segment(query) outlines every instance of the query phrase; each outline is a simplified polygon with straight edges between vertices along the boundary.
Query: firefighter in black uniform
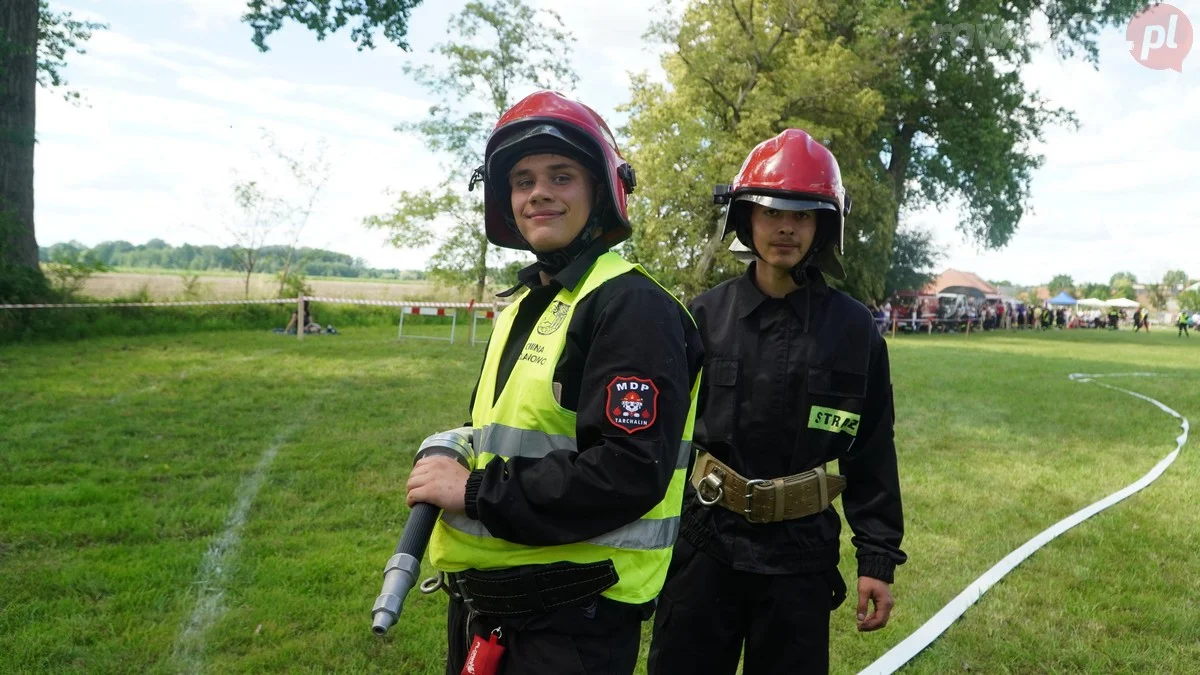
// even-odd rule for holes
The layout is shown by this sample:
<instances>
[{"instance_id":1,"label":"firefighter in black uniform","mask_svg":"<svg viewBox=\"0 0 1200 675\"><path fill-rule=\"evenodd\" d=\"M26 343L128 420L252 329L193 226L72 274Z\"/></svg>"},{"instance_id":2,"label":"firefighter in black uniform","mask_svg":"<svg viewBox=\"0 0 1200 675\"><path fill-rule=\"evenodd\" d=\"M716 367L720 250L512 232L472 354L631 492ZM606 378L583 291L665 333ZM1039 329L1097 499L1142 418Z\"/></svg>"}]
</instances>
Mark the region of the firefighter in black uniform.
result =
<instances>
[{"instance_id":1,"label":"firefighter in black uniform","mask_svg":"<svg viewBox=\"0 0 1200 675\"><path fill-rule=\"evenodd\" d=\"M448 575L443 587L449 592L447 673L629 674L637 661L642 622L649 618L666 573L680 521L703 346L687 309L642 270L607 250L630 235L625 199L635 186L634 172L619 154L609 128L593 110L556 92L540 91L528 96L503 115L487 142L485 166L476 174L484 183L486 234L494 245L532 251L538 261L519 273L514 302L499 315L471 403L472 424L464 433L479 456L472 471L445 457L424 458L415 465L408 483L408 503L427 502L444 509L428 546L432 564ZM482 653L494 640L506 649L499 669L487 669Z\"/></svg>"},{"instance_id":2,"label":"firefighter in black uniform","mask_svg":"<svg viewBox=\"0 0 1200 675\"><path fill-rule=\"evenodd\" d=\"M725 228L756 256L746 273L697 297L691 306L705 344L705 372L695 442L699 451L686 500L680 537L656 615L649 660L650 675L734 674L743 650L745 675L827 672L830 613L843 602L847 589L838 571L840 519L830 504L840 492L857 551L857 628L864 632L885 626L893 603L890 590L895 567L907 559L901 548L903 521L893 433L894 411L886 345L865 306L827 285L821 273L845 278L834 249L840 249L848 203L834 156L804 131L790 129L754 148L731 186L718 187L716 200L728 203ZM826 464L836 459L842 475L831 473Z\"/></svg>"}]
</instances>

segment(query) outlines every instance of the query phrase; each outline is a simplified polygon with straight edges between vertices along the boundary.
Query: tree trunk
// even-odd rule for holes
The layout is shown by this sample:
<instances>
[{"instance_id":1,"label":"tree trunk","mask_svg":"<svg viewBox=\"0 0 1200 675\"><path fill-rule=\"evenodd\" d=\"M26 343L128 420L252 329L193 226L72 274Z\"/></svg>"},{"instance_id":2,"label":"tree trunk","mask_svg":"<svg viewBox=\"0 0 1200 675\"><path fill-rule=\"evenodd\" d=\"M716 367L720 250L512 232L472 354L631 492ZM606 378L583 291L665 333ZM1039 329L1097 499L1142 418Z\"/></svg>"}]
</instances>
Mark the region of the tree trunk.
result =
<instances>
[{"instance_id":1,"label":"tree trunk","mask_svg":"<svg viewBox=\"0 0 1200 675\"><path fill-rule=\"evenodd\" d=\"M692 298L708 289L708 278L716 257L718 249L723 242L723 237L725 224L723 218L717 217L715 221L713 232L707 242L700 258L696 265L693 276L693 287L686 289Z\"/></svg>"},{"instance_id":2,"label":"tree trunk","mask_svg":"<svg viewBox=\"0 0 1200 675\"><path fill-rule=\"evenodd\" d=\"M38 270L38 248L34 231L34 155L37 27L39 14L38 0L6 0L0 4L0 39L8 42L0 45L0 54L4 55L0 67L0 252L3 262Z\"/></svg>"},{"instance_id":3,"label":"tree trunk","mask_svg":"<svg viewBox=\"0 0 1200 675\"><path fill-rule=\"evenodd\" d=\"M891 139L891 154L887 170L891 180L891 189L893 194L895 206L895 223L899 228L900 218L900 211L904 203L909 165L912 153L912 145L916 131L916 125L900 123L896 125L895 133Z\"/></svg>"},{"instance_id":4,"label":"tree trunk","mask_svg":"<svg viewBox=\"0 0 1200 675\"><path fill-rule=\"evenodd\" d=\"M486 235L482 237L476 266L478 271L478 275L474 299L479 302L483 302L485 290L487 273L487 254L489 244Z\"/></svg>"}]
</instances>

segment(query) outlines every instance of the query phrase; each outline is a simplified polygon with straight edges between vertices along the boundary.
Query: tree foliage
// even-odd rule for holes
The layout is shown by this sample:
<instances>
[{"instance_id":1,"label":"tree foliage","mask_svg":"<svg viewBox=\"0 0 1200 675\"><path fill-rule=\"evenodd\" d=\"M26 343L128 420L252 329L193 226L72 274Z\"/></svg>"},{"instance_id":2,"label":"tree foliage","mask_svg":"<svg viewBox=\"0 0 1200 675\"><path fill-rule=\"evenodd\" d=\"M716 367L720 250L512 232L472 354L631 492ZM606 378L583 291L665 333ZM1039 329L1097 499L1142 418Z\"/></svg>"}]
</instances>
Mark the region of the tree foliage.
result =
<instances>
[{"instance_id":1,"label":"tree foliage","mask_svg":"<svg viewBox=\"0 0 1200 675\"><path fill-rule=\"evenodd\" d=\"M78 102L81 98L79 92L66 89L68 83L62 73L67 64L66 58L69 53L86 54L85 44L95 31L108 29L108 24L96 22L75 20L69 10L57 13L50 10L48 0L38 0L38 39L36 52L37 62L37 73L36 78L38 85L50 90L62 90L65 99Z\"/></svg>"},{"instance_id":2,"label":"tree foliage","mask_svg":"<svg viewBox=\"0 0 1200 675\"><path fill-rule=\"evenodd\" d=\"M669 84L656 83L643 76L633 78L627 133L631 163L646 177L631 199L635 229L632 255L649 266L666 282L690 297L742 269L720 243L720 211L712 202L712 185L729 183L750 150L759 142L791 127L804 128L838 154L844 179L853 196L855 213L847 223L846 254L874 262L877 270L851 269L847 286L860 289L861 296L881 296L893 228L891 198L876 179L876 170L867 159L866 144L884 107L881 97L862 83L870 77L869 67L826 30L836 3L707 0L689 3L678 21L667 20L655 25L650 34L672 47L663 62Z\"/></svg>"},{"instance_id":3,"label":"tree foliage","mask_svg":"<svg viewBox=\"0 0 1200 675\"><path fill-rule=\"evenodd\" d=\"M1181 285L1186 285L1189 279L1187 273L1183 270L1169 270L1163 274L1162 282L1169 290L1173 291L1177 287Z\"/></svg>"},{"instance_id":4,"label":"tree foliage","mask_svg":"<svg viewBox=\"0 0 1200 675\"><path fill-rule=\"evenodd\" d=\"M889 265L895 230L904 211L928 205L961 205L960 232L988 249L1006 245L1028 206L1030 178L1041 159L1031 149L1049 125L1073 121L1068 111L1050 106L1023 81L1021 71L1039 47L1033 25L1044 18L1060 52L1095 59L1095 36L1100 29L1127 19L1142 6L1131 0L1117 0L1097 9L1090 0L1048 0L1024 2L934 0L912 3L871 0L861 3L838 3L821 0L690 0L677 15L655 25L650 35L667 43L666 86L635 78L627 128L637 167L649 177L646 190L634 201L645 228L635 241L637 253L690 288L705 288L736 270L715 241L718 211L706 202L708 185L728 181L750 147L787 126L803 127L828 144L838 158L856 207L848 222L846 288L861 298L877 297Z\"/></svg>"},{"instance_id":5,"label":"tree foliage","mask_svg":"<svg viewBox=\"0 0 1200 675\"><path fill-rule=\"evenodd\" d=\"M1100 283L1082 283L1077 289L1077 294L1079 298L1088 298L1105 299L1109 297L1111 288L1108 284Z\"/></svg>"},{"instance_id":6,"label":"tree foliage","mask_svg":"<svg viewBox=\"0 0 1200 675\"><path fill-rule=\"evenodd\" d=\"M153 239L143 244L135 244L122 240L102 242L90 248L75 241L59 243L40 249L40 261L48 262L58 258L75 259L93 259L111 268L127 268L202 271L239 269L232 247L185 244L173 246L161 239ZM424 276L419 272L394 269L380 269L369 267L363 259L346 254L318 248L300 247L293 251L286 245L268 245L261 248L256 268L263 273L278 274L288 268L288 257L292 255L291 271L308 276L326 276L350 278L407 279L420 279Z\"/></svg>"},{"instance_id":7,"label":"tree foliage","mask_svg":"<svg viewBox=\"0 0 1200 675\"><path fill-rule=\"evenodd\" d=\"M60 250L53 255L43 264L52 290L59 299L66 301L74 300L83 289L88 279L96 273L108 271L108 266L87 251Z\"/></svg>"},{"instance_id":8,"label":"tree foliage","mask_svg":"<svg viewBox=\"0 0 1200 675\"><path fill-rule=\"evenodd\" d=\"M902 228L896 232L890 266L885 279L885 298L897 291L908 291L919 290L934 278L934 268L943 256L934 244L931 231L916 229Z\"/></svg>"},{"instance_id":9,"label":"tree foliage","mask_svg":"<svg viewBox=\"0 0 1200 675\"><path fill-rule=\"evenodd\" d=\"M1200 312L1200 291L1185 291L1180 293L1177 299L1181 312Z\"/></svg>"},{"instance_id":10,"label":"tree foliage","mask_svg":"<svg viewBox=\"0 0 1200 675\"><path fill-rule=\"evenodd\" d=\"M1151 308L1165 308L1167 303L1168 291L1168 287L1163 284L1154 283L1146 285L1147 301Z\"/></svg>"},{"instance_id":11,"label":"tree foliage","mask_svg":"<svg viewBox=\"0 0 1200 675\"><path fill-rule=\"evenodd\" d=\"M1048 105L1044 98L1025 82L1022 71L1041 47L1035 25L1042 20L1048 25L1052 42L1064 57L1080 52L1095 63L1097 34L1102 28L1123 23L1144 6L1142 0L1116 0L1098 5L1092 0L1034 0L1017 3L993 0L966 3L950 0L900 4L882 0L873 0L860 9L849 4L838 28L860 54L878 64L875 87L883 93L887 109L878 129L877 149L885 154L894 198L901 209L956 202L961 205L959 229L972 240L988 248L1000 248L1010 240L1028 206L1030 176L1043 160L1031 149L1050 125L1075 123L1070 111Z\"/></svg>"},{"instance_id":12,"label":"tree foliage","mask_svg":"<svg viewBox=\"0 0 1200 675\"><path fill-rule=\"evenodd\" d=\"M1127 271L1121 271L1113 274L1110 278L1109 286L1114 288L1119 284L1126 282L1130 285L1137 283L1137 279L1134 273Z\"/></svg>"},{"instance_id":13,"label":"tree foliage","mask_svg":"<svg viewBox=\"0 0 1200 675\"><path fill-rule=\"evenodd\" d=\"M430 276L458 286L475 285L475 298L483 298L489 271L500 261L485 236L482 194L464 191L471 170L482 163L483 147L496 119L514 104L517 91L530 88L572 89L577 79L568 59L573 36L563 27L560 17L552 11L532 9L521 0L471 1L449 21L448 32L453 38L432 48L437 65L405 65L405 72L441 99L421 122L397 126L397 131L418 133L434 151L441 152L448 159L446 170L452 176L433 190L397 192L391 212L364 218L364 226L385 230L392 245L402 248L438 247L429 261ZM450 220L449 230L438 231L438 220Z\"/></svg>"},{"instance_id":14,"label":"tree foliage","mask_svg":"<svg viewBox=\"0 0 1200 675\"><path fill-rule=\"evenodd\" d=\"M1049 293L1053 296L1061 292L1073 293L1075 289L1075 283L1071 276L1067 274L1058 274L1051 279L1047 286Z\"/></svg>"},{"instance_id":15,"label":"tree foliage","mask_svg":"<svg viewBox=\"0 0 1200 675\"><path fill-rule=\"evenodd\" d=\"M1111 283L1110 298L1123 298L1131 300L1137 300L1137 294L1133 284L1135 283L1131 275L1127 276L1115 276L1112 285Z\"/></svg>"},{"instance_id":16,"label":"tree foliage","mask_svg":"<svg viewBox=\"0 0 1200 675\"><path fill-rule=\"evenodd\" d=\"M367 48L374 49L376 32L381 32L384 38L407 51L409 47L407 36L411 10L421 4L422 0L271 0L250 0L242 20L253 29L252 42L263 52L268 51L267 38L283 27L285 21L294 21L314 32L320 42L328 35L352 24L350 36L359 51Z\"/></svg>"}]
</instances>

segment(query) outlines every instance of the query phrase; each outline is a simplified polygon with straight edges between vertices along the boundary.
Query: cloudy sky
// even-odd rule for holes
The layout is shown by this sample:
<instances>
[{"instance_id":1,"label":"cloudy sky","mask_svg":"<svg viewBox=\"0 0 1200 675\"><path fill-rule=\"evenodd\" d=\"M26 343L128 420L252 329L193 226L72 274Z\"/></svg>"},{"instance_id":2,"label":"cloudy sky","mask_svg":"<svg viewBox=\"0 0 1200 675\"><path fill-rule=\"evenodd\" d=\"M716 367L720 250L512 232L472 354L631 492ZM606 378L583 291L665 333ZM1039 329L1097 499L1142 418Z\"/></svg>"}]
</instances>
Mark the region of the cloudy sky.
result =
<instances>
[{"instance_id":1,"label":"cloudy sky","mask_svg":"<svg viewBox=\"0 0 1200 675\"><path fill-rule=\"evenodd\" d=\"M254 178L265 173L260 134L265 127L293 152L311 152L323 138L333 172L318 207L304 232L302 244L350 253L377 267L423 268L425 252L390 249L379 232L363 229L361 218L388 210L388 190L433 186L443 177L438 160L415 138L392 130L397 123L421 119L433 99L400 70L407 61L427 59L428 47L443 39L447 17L462 7L464 0L428 0L412 14L411 55L385 43L374 51L357 52L345 33L318 44L313 35L294 26L274 35L266 55L252 47L249 29L238 21L246 0L51 0L51 8L110 23L111 29L94 35L87 55L74 57L65 75L88 103L73 107L51 92L39 92L36 198L37 235L42 246L74 239L89 245L117 238L140 244L156 236L172 243L229 243L225 231L234 177ZM1148 69L1133 60L1123 27L1103 34L1099 68L1044 53L1029 68L1025 77L1052 102L1074 110L1081 124L1079 130L1051 129L1041 150L1047 160L1032 184L1033 209L1007 248L983 253L957 235L955 206L905 215L908 224L931 228L949 266L1019 283L1040 283L1061 272L1080 280L1105 280L1115 271L1128 269L1147 282L1176 267L1200 278L1200 227L1193 202L1200 190L1200 57L1190 54L1179 71ZM623 119L614 109L627 99L628 71L658 72L658 46L641 40L654 6L646 0L607 0L602 5L531 0L535 6L555 6L578 41L574 62L581 79L573 95L589 103L615 126ZM1174 4L1200 23L1200 0L1179 1Z\"/></svg>"}]
</instances>

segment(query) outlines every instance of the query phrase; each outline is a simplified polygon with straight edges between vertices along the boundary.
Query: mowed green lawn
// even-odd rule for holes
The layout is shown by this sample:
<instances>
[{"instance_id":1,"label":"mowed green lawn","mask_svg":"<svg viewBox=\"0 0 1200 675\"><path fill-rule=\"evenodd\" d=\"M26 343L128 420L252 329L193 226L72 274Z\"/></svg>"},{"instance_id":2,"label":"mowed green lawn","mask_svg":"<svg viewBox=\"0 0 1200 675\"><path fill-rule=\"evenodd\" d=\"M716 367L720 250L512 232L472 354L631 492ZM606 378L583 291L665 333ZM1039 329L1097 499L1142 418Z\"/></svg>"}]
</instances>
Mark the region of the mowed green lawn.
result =
<instances>
[{"instance_id":1,"label":"mowed green lawn","mask_svg":"<svg viewBox=\"0 0 1200 675\"><path fill-rule=\"evenodd\" d=\"M414 449L427 434L462 424L483 349L460 344L395 339L395 330L378 328L304 339L249 331L0 347L0 671L146 672L383 671L410 674L443 672L444 597L411 595L400 626L384 640L370 634L370 609L404 520L403 487ZM988 568L1037 533L1067 515L1133 482L1173 449L1179 422L1145 402L1102 387L1069 381L1068 373L1156 372L1163 376L1102 379L1158 399L1195 422L1200 421L1200 341L1159 329L1149 336L1107 332L902 337L891 343L910 564L898 569L892 625L875 634L854 633L852 600L833 614L833 672L855 673L903 639ZM918 673L1195 672L1200 658L1200 534L1200 456L1194 433L1178 460L1149 488L1061 536L1008 576L905 670ZM853 575L852 549L845 543L843 573Z\"/></svg>"}]
</instances>

